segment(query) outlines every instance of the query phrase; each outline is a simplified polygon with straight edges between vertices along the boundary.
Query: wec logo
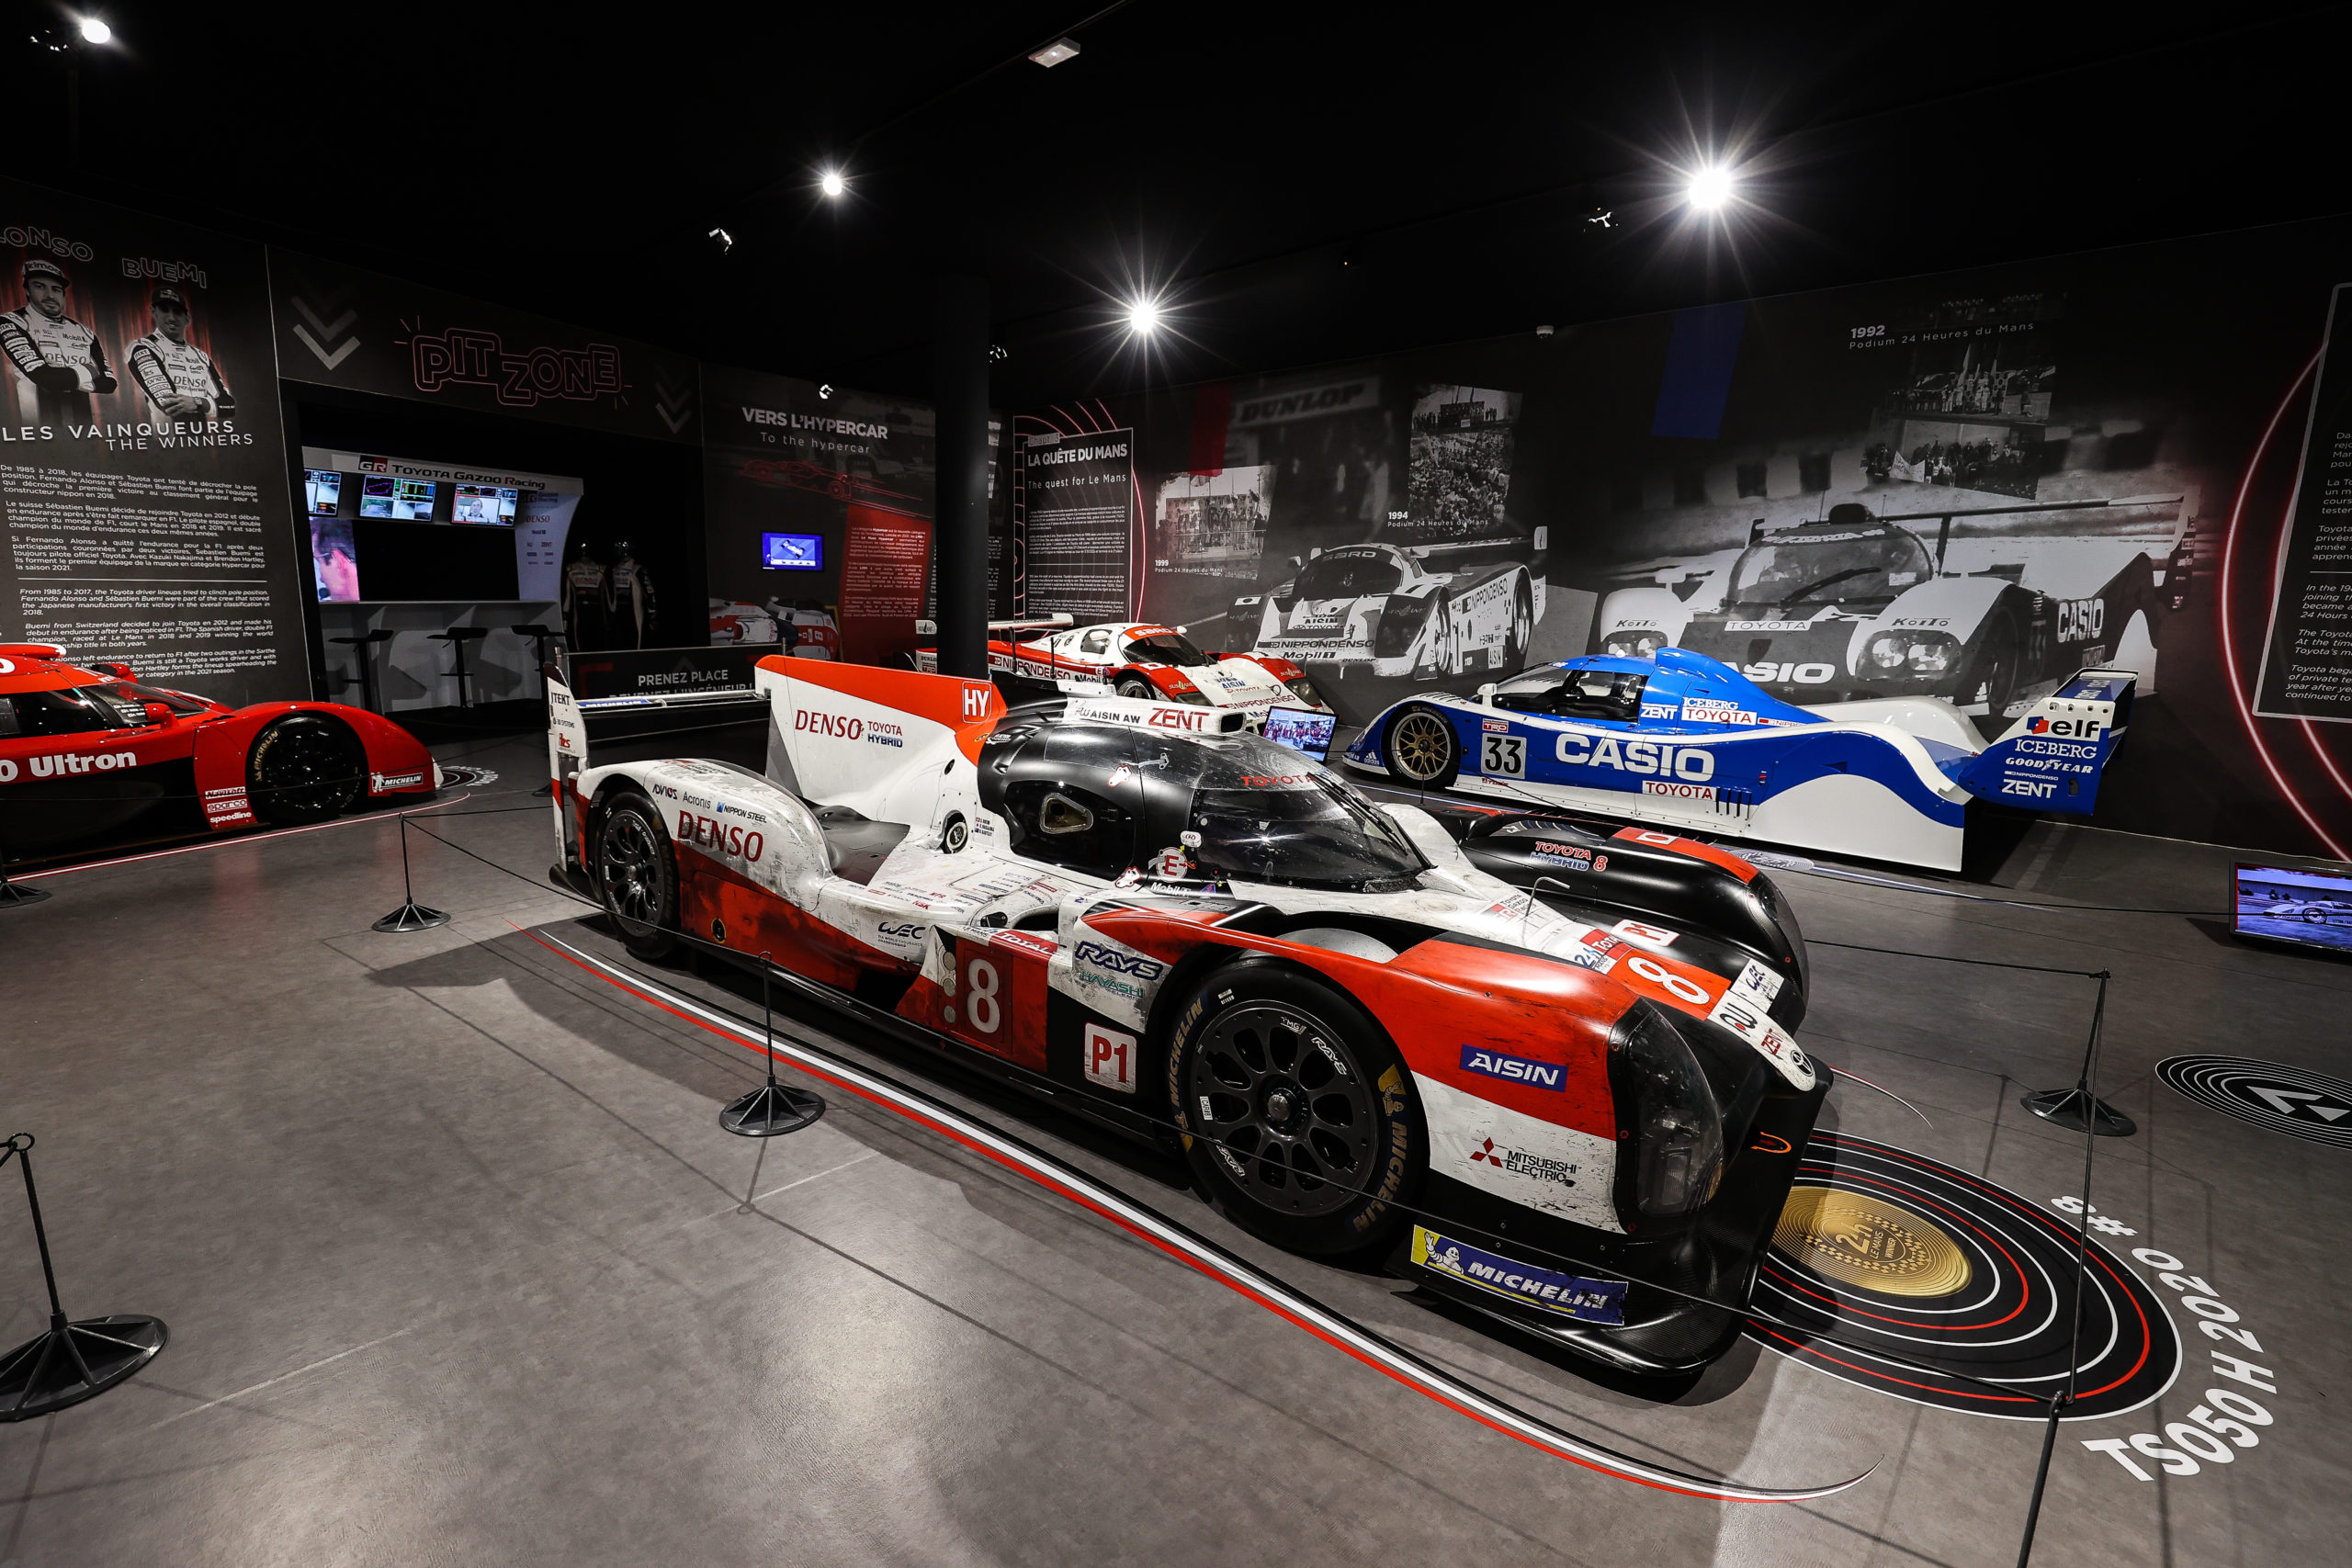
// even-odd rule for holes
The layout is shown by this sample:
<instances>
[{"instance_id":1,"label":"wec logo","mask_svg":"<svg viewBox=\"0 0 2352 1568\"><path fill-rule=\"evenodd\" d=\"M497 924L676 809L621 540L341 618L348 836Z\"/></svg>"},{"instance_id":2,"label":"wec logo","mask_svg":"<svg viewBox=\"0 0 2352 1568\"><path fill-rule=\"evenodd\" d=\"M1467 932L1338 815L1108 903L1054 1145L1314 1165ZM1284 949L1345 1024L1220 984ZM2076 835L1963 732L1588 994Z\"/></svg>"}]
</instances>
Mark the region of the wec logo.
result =
<instances>
[{"instance_id":1,"label":"wec logo","mask_svg":"<svg viewBox=\"0 0 2352 1568\"><path fill-rule=\"evenodd\" d=\"M1165 965L1141 955L1121 952L1092 942L1083 942L1079 944L1074 956L1078 962L1117 973L1130 975L1140 980L1152 980L1163 973Z\"/></svg>"}]
</instances>

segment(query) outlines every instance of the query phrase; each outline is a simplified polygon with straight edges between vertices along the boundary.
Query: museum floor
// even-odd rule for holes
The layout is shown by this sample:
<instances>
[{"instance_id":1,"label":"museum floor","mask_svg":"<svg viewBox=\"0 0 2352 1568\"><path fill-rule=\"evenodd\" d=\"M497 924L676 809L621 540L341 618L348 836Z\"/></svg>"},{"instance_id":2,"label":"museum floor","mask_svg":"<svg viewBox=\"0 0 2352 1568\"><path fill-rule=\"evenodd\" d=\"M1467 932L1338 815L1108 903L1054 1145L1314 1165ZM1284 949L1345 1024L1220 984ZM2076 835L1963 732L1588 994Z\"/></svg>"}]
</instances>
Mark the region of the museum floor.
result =
<instances>
[{"instance_id":1,"label":"museum floor","mask_svg":"<svg viewBox=\"0 0 2352 1568\"><path fill-rule=\"evenodd\" d=\"M172 1340L144 1373L93 1403L0 1431L0 1563L1470 1563L2006 1564L2014 1562L2043 1427L1911 1401L1747 1342L1690 1390L1661 1404L1419 1304L1399 1282L1278 1255L1236 1233L1182 1188L1173 1165L867 1039L832 1040L1158 1208L1400 1345L1557 1425L1649 1460L1773 1486L1868 1478L1817 1503L1726 1506L1642 1488L1568 1464L1464 1418L1035 1183L891 1111L836 1089L815 1128L765 1144L728 1135L715 1112L760 1075L743 1049L628 994L537 939L616 956L616 944L544 880L550 840L536 739L472 749L505 775L419 821L515 875L412 834L418 897L456 919L421 935L370 931L401 897L399 834L386 818L41 878L49 902L0 914L0 1133L30 1130L67 1311L154 1313ZM2252 1056L2346 1075L2352 965L2238 946L2216 916L2024 910L1829 875L1781 874L1815 948L1808 1047L1915 1103L1929 1121L1849 1079L1833 1092L1826 1129L1939 1161L2041 1210L2081 1191L2083 1143L2021 1112L2018 1094L2074 1080L2094 988L2079 976L1927 961L1867 947L2112 973L2102 1089L2141 1129L2097 1148L2097 1237L2177 1325L2182 1371L2154 1405L2065 1426L2052 1464L2037 1562L2301 1564L2339 1560L2352 1515L2344 1253L2352 1153L2226 1118L2154 1079L2154 1063L2183 1053ZM2001 880L2019 899L2219 912L2229 855L2179 843L2037 827ZM2127 1447L2152 1482L2084 1444L2180 1424L2212 1385L2261 1407L2258 1442L2183 1475ZM46 1314L15 1173L0 1175L0 1345L35 1333ZM656 979L757 1018L756 986L679 967ZM2223 1351L2259 1365L2275 1393L2213 1371ZM2175 1285L2132 1249L2180 1260ZM2262 1353L2197 1329L2235 1325Z\"/></svg>"}]
</instances>

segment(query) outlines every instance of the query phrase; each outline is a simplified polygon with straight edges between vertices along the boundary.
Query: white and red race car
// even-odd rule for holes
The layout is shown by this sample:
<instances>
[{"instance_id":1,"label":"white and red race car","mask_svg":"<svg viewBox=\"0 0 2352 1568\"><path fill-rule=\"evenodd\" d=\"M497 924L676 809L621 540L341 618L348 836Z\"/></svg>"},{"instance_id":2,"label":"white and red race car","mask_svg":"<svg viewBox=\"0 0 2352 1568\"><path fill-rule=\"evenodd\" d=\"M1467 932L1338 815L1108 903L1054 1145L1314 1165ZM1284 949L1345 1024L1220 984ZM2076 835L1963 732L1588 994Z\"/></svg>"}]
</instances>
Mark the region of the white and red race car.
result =
<instances>
[{"instance_id":1,"label":"white and red race car","mask_svg":"<svg viewBox=\"0 0 2352 1568\"><path fill-rule=\"evenodd\" d=\"M1330 712L1305 671L1290 660L1263 655L1204 652L1181 628L1148 622L1100 624L1079 628L1067 614L989 623L988 662L992 676L1012 696L1111 694L1219 708L1238 708L1260 719L1274 706L1299 706ZM916 656L919 670L936 671L935 649L924 648ZM935 636L934 623L921 622L918 635Z\"/></svg>"},{"instance_id":2,"label":"white and red race car","mask_svg":"<svg viewBox=\"0 0 2352 1568\"><path fill-rule=\"evenodd\" d=\"M709 603L709 641L715 645L786 643L793 657L829 660L839 658L839 629L833 615L822 604L813 601L789 602L773 597L762 604L711 599Z\"/></svg>"}]
</instances>

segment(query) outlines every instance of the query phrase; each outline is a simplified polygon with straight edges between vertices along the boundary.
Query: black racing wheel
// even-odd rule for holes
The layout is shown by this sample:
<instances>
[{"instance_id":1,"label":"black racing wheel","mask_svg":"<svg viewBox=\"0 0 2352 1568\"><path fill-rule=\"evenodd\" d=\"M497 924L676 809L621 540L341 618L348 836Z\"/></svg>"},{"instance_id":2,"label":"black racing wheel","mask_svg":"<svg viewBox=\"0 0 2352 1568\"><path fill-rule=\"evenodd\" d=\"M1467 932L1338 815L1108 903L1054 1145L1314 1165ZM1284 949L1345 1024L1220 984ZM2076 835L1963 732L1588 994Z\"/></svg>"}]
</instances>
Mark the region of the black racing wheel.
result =
<instances>
[{"instance_id":1,"label":"black racing wheel","mask_svg":"<svg viewBox=\"0 0 2352 1568\"><path fill-rule=\"evenodd\" d=\"M594 841L594 876L601 901L634 956L650 960L665 956L675 947L679 919L678 879L674 852L659 813L645 796L632 793L621 795L605 811Z\"/></svg>"},{"instance_id":2,"label":"black racing wheel","mask_svg":"<svg viewBox=\"0 0 2352 1568\"><path fill-rule=\"evenodd\" d=\"M1986 720L2000 720L2012 701L2019 671L2019 637L2014 622L2007 611L1997 611L1987 625L1974 658L1959 684L1957 700L1963 705L1986 704Z\"/></svg>"},{"instance_id":3,"label":"black racing wheel","mask_svg":"<svg viewBox=\"0 0 2352 1568\"><path fill-rule=\"evenodd\" d=\"M1534 620L1531 581L1523 574L1516 583L1513 599L1513 611L1505 654L1504 668L1512 671L1521 668L1531 644Z\"/></svg>"},{"instance_id":4,"label":"black racing wheel","mask_svg":"<svg viewBox=\"0 0 2352 1568\"><path fill-rule=\"evenodd\" d=\"M1452 724L1439 709L1416 704L1398 711L1387 723L1381 740L1382 759L1393 777L1408 785L1441 789L1450 787L1457 779L1461 765L1460 744Z\"/></svg>"},{"instance_id":5,"label":"black racing wheel","mask_svg":"<svg viewBox=\"0 0 2352 1568\"><path fill-rule=\"evenodd\" d=\"M1384 1032L1361 1008L1330 984L1280 964L1244 960L1212 972L1183 1013L1168 1055L1169 1093L1194 1176L1224 1213L1250 1233L1294 1252L1327 1255L1385 1246L1406 1222L1427 1167L1426 1133L1409 1073Z\"/></svg>"},{"instance_id":6,"label":"black racing wheel","mask_svg":"<svg viewBox=\"0 0 2352 1568\"><path fill-rule=\"evenodd\" d=\"M1120 677L1115 683L1114 689L1118 696L1148 700L1158 700L1159 694L1145 677L1135 674L1127 674Z\"/></svg>"},{"instance_id":7,"label":"black racing wheel","mask_svg":"<svg viewBox=\"0 0 2352 1568\"><path fill-rule=\"evenodd\" d=\"M367 758L356 736L339 719L315 713L292 713L262 729L247 753L246 778L250 806L260 821L274 828L330 820L345 810L365 793L368 783Z\"/></svg>"}]
</instances>

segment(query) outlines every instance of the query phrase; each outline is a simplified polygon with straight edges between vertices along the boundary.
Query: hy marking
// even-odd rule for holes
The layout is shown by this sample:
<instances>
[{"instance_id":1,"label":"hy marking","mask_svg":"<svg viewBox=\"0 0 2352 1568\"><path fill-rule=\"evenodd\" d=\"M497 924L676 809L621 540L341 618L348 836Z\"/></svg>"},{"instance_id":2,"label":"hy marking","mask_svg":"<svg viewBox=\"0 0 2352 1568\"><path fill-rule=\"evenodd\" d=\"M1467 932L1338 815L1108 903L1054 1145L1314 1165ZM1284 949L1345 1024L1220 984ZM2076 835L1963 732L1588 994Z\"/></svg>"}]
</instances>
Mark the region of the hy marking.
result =
<instances>
[{"instance_id":1,"label":"hy marking","mask_svg":"<svg viewBox=\"0 0 2352 1568\"><path fill-rule=\"evenodd\" d=\"M1367 1365L1466 1417L1558 1458L1590 1470L1652 1488L1714 1501L1794 1502L1827 1496L1857 1485L1876 1468L1838 1483L1796 1489L1765 1489L1674 1471L1593 1444L1527 1415L1381 1338L1317 1301L1081 1172L919 1092L792 1038L777 1038L773 1050L811 1076L927 1128L1085 1208ZM752 1025L538 932L514 927L532 940L650 1005L757 1052L766 1049L764 1040Z\"/></svg>"}]
</instances>

